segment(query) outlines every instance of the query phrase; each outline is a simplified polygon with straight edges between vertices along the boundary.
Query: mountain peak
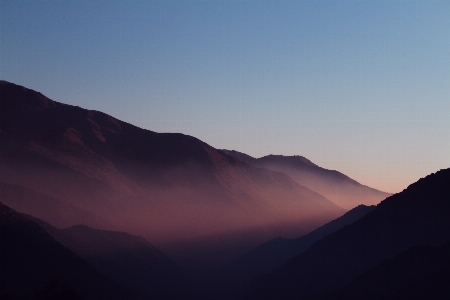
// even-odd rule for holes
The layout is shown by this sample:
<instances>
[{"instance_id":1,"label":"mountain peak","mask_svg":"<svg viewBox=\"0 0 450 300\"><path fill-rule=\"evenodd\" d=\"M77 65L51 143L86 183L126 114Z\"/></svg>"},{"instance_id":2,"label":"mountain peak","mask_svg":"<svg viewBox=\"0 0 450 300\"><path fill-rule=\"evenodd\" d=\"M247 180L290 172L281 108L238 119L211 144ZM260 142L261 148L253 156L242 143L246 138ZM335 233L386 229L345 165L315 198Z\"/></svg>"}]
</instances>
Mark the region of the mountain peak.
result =
<instances>
[{"instance_id":1,"label":"mountain peak","mask_svg":"<svg viewBox=\"0 0 450 300\"><path fill-rule=\"evenodd\" d=\"M391 195L363 185L343 174L337 171L323 168L313 163L305 157L297 155L291 156L275 155L271 154L260 158L254 158L246 154L231 150L225 150L226 153L236 158L254 166L284 173L300 184L309 188L321 194L343 208L350 209L360 204L372 205L376 204Z\"/></svg>"}]
</instances>

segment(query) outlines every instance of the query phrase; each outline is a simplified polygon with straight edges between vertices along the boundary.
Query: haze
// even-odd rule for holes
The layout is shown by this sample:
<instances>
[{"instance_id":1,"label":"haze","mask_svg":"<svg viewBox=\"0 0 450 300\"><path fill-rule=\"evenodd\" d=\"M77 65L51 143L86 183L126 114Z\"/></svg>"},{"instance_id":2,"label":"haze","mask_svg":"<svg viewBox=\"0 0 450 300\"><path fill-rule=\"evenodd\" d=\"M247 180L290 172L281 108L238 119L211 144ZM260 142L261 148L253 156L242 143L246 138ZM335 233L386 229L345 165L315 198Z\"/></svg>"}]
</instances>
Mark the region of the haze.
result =
<instances>
[{"instance_id":1,"label":"haze","mask_svg":"<svg viewBox=\"0 0 450 300\"><path fill-rule=\"evenodd\" d=\"M387 192L398 192L421 177L450 164L450 11L450 1L138 1L134 2L114 1L71 2L53 1L0 1L0 78L38 91L56 101L104 112L137 126L157 132L179 132L196 137L218 149L232 149L257 157L271 154L300 155L325 168L338 170L363 184Z\"/></svg>"}]
</instances>

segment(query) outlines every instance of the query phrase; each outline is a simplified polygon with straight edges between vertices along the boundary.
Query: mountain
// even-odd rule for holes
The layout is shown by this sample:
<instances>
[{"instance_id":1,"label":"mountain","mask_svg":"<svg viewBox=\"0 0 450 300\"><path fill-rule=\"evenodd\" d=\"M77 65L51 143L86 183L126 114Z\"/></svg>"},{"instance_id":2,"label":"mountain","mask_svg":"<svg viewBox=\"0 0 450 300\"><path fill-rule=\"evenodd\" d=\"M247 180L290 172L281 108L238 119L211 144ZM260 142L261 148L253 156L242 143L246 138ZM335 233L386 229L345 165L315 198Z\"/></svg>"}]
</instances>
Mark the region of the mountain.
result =
<instances>
[{"instance_id":1,"label":"mountain","mask_svg":"<svg viewBox=\"0 0 450 300\"><path fill-rule=\"evenodd\" d=\"M37 218L46 220L58 228L68 227L80 223L97 228L111 228L112 226L93 213L79 208L65 202L55 197L36 192L30 189L22 187L17 185L7 184L0 182L0 202L19 212L29 215L35 216Z\"/></svg>"},{"instance_id":2,"label":"mountain","mask_svg":"<svg viewBox=\"0 0 450 300\"><path fill-rule=\"evenodd\" d=\"M98 216L114 227L106 229L123 231L142 236L173 257L177 256L191 263L193 254L204 261L207 256L202 249L214 254L218 250L224 250L224 257L210 257L217 261L230 259L230 251L245 251L267 240L278 236L295 237L302 235L343 214L344 210L316 192L297 183L285 174L249 165L193 137L180 134L158 133L142 129L114 118L106 114L56 102L35 91L4 81L0 81L0 181L12 185L17 185L58 199L67 204ZM193 241L190 248L182 245ZM209 248L205 244L215 244Z\"/></svg>"},{"instance_id":3,"label":"mountain","mask_svg":"<svg viewBox=\"0 0 450 300\"><path fill-rule=\"evenodd\" d=\"M360 204L369 205L375 205L392 194L386 193L363 185L343 174L334 170L329 170L318 166L304 157L300 156L269 155L259 158L255 158L243 153L232 150L222 150L232 156L251 165L285 173L299 183L323 195L341 207L348 209L355 207Z\"/></svg>"},{"instance_id":4,"label":"mountain","mask_svg":"<svg viewBox=\"0 0 450 300\"><path fill-rule=\"evenodd\" d=\"M0 203L0 251L1 273L0 280L2 299L20 299L33 297L37 299L133 299L133 296L110 279L99 273L88 263L52 238L45 230L36 223L30 220L24 215L19 213Z\"/></svg>"},{"instance_id":5,"label":"mountain","mask_svg":"<svg viewBox=\"0 0 450 300\"><path fill-rule=\"evenodd\" d=\"M422 246L440 246L450 241L450 220L448 216L450 212L450 169L444 169L419 180L400 193L394 195L381 202L375 209L359 220L327 236L314 244L305 252L294 257L277 270L256 280L245 293L244 299L302 299L332 290L344 287L361 274L389 259L413 247Z\"/></svg>"},{"instance_id":6,"label":"mountain","mask_svg":"<svg viewBox=\"0 0 450 300\"><path fill-rule=\"evenodd\" d=\"M152 297L160 299L183 299L181 292L182 285L180 277L180 269L174 262L142 237L136 236L121 232L94 229L83 225L78 225L63 229L58 229L42 221L38 223L56 240L71 250L92 265L100 272L126 288L133 293L137 299L148 299Z\"/></svg>"},{"instance_id":7,"label":"mountain","mask_svg":"<svg viewBox=\"0 0 450 300\"><path fill-rule=\"evenodd\" d=\"M438 247L421 246L410 249L388 260L364 273L359 276L347 286L337 291L331 292L327 295L322 297L318 297L317 300L328 300L377 299L450 299L450 243L446 244Z\"/></svg>"},{"instance_id":8,"label":"mountain","mask_svg":"<svg viewBox=\"0 0 450 300\"><path fill-rule=\"evenodd\" d=\"M226 289L230 289L245 285L251 282L256 277L270 272L281 266L291 258L307 250L309 246L326 236L356 221L375 209L375 206L369 206L359 205L342 216L301 237L294 239L277 238L264 243L251 251L235 260L231 263L216 270L219 280L222 284L226 285Z\"/></svg>"}]
</instances>

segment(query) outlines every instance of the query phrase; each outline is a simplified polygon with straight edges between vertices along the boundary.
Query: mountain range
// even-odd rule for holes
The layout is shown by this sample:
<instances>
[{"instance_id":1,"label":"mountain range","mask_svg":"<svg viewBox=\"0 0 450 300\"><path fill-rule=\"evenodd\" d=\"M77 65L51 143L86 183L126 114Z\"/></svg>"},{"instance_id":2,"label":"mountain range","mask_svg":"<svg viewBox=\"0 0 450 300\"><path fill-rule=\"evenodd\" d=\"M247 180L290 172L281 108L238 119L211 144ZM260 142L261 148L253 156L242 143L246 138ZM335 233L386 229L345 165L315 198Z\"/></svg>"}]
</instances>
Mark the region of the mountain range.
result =
<instances>
[{"instance_id":1,"label":"mountain range","mask_svg":"<svg viewBox=\"0 0 450 300\"><path fill-rule=\"evenodd\" d=\"M56 102L35 91L0 80L0 179L1 299L117 299L311 299L320 300L343 299L448 299L450 274L450 218L450 169L444 169L419 180L398 194L392 195L365 186L339 172L319 167L304 157L273 155L257 158L232 150L219 150L193 137L181 134L158 133L139 128L102 113Z\"/></svg>"},{"instance_id":2,"label":"mountain range","mask_svg":"<svg viewBox=\"0 0 450 300\"><path fill-rule=\"evenodd\" d=\"M247 164L193 137L180 134L158 133L142 129L114 118L106 114L56 102L35 91L8 82L0 81L0 142L2 146L0 150L0 182L23 191L40 194L41 202L47 206L46 211L70 210L63 223L60 214L46 214L30 201L21 203L21 207L29 214L38 215L54 226L69 226L81 224L113 230L119 228L124 231L143 236L177 256L185 255L189 251L204 258L195 245L180 251L180 243L200 240L202 245L219 236L226 236L226 243L219 240L216 248L223 248L229 239L242 241L240 246L234 243L233 248L242 247L242 252L266 240L280 236L298 237L343 214L345 210L318 193L298 183L285 174Z\"/></svg>"},{"instance_id":3,"label":"mountain range","mask_svg":"<svg viewBox=\"0 0 450 300\"><path fill-rule=\"evenodd\" d=\"M297 156L270 155L259 158L255 158L243 153L233 150L222 150L234 157L249 164L275 171L283 172L288 175L300 184L305 186L323 195L341 207L351 209L361 204L368 205L376 205L391 194L374 189L361 184L338 171L325 169L313 163L304 157Z\"/></svg>"}]
</instances>

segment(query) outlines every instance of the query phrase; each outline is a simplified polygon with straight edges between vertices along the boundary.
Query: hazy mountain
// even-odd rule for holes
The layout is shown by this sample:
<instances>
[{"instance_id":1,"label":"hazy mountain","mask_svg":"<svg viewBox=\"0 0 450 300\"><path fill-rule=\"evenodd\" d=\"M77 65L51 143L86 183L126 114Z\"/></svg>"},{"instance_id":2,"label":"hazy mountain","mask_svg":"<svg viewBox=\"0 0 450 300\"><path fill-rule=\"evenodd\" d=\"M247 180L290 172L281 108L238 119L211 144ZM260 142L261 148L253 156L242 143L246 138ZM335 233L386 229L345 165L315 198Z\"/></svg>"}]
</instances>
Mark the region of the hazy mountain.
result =
<instances>
[{"instance_id":1,"label":"hazy mountain","mask_svg":"<svg viewBox=\"0 0 450 300\"><path fill-rule=\"evenodd\" d=\"M139 299L155 298L160 299L183 299L183 294L180 270L177 264L143 238L122 232L99 230L82 225L78 225L63 229L58 229L42 221L38 223L55 239L91 264L100 272L131 291Z\"/></svg>"},{"instance_id":2,"label":"hazy mountain","mask_svg":"<svg viewBox=\"0 0 450 300\"><path fill-rule=\"evenodd\" d=\"M244 162L255 166L285 173L299 183L323 195L338 205L347 209L350 209L360 204L369 205L375 205L392 194L386 193L363 185L343 174L334 170L329 170L318 166L302 156L294 156L270 155L259 158L255 158L243 153L232 150L222 150L225 152Z\"/></svg>"},{"instance_id":3,"label":"hazy mountain","mask_svg":"<svg viewBox=\"0 0 450 300\"><path fill-rule=\"evenodd\" d=\"M97 228L107 228L112 226L98 216L88 211L78 208L73 205L64 202L55 197L36 192L30 189L15 185L0 183L0 202L19 212L34 216L40 219L46 220L53 225L59 228L68 227L80 223Z\"/></svg>"},{"instance_id":4,"label":"hazy mountain","mask_svg":"<svg viewBox=\"0 0 450 300\"><path fill-rule=\"evenodd\" d=\"M393 257L413 247L424 245L437 246L447 243L450 239L450 183L450 169L444 169L419 180L400 193L394 195L381 202L376 209L352 224L345 227L313 244L307 251L295 257L274 272L258 279L247 292L245 298L250 299L300 299L342 287L352 281L360 274L381 263L385 260Z\"/></svg>"},{"instance_id":5,"label":"hazy mountain","mask_svg":"<svg viewBox=\"0 0 450 300\"><path fill-rule=\"evenodd\" d=\"M172 249L171 255L185 256L185 261L192 262L192 255L198 255L199 259L206 260L207 256L203 251L214 253L212 260L224 260L233 251L235 256L265 240L279 236L298 237L343 214L345 210L337 206L321 195L297 183L285 174L251 166L193 137L180 134L157 133L142 129L116 119L103 113L63 104L51 100L39 93L1 80L0 85L0 164L0 181L9 184L15 184L58 199L66 203L97 215L120 230L143 236L165 251ZM179 246L187 241L194 241L190 248ZM216 249L224 252L224 257L218 257Z\"/></svg>"},{"instance_id":6,"label":"hazy mountain","mask_svg":"<svg viewBox=\"0 0 450 300\"><path fill-rule=\"evenodd\" d=\"M325 296L316 299L325 300L380 299L450 299L450 242L444 245L436 247L422 246L413 248L385 261L381 264L360 275L350 284L341 290L332 292Z\"/></svg>"},{"instance_id":7,"label":"hazy mountain","mask_svg":"<svg viewBox=\"0 0 450 300\"><path fill-rule=\"evenodd\" d=\"M120 287L110 279L99 273L88 263L52 238L47 232L36 223L30 220L25 216L0 203L0 250L1 274L0 279L2 299L29 299L33 296L37 299L133 299L132 295Z\"/></svg>"},{"instance_id":8,"label":"hazy mountain","mask_svg":"<svg viewBox=\"0 0 450 300\"><path fill-rule=\"evenodd\" d=\"M256 277L270 272L281 266L291 258L307 250L310 245L345 226L350 224L361 218L375 209L375 206L368 206L360 205L346 213L342 216L301 237L294 239L277 238L264 243L253 250L237 259L231 263L217 270L220 281L230 289L247 284Z\"/></svg>"}]
</instances>

